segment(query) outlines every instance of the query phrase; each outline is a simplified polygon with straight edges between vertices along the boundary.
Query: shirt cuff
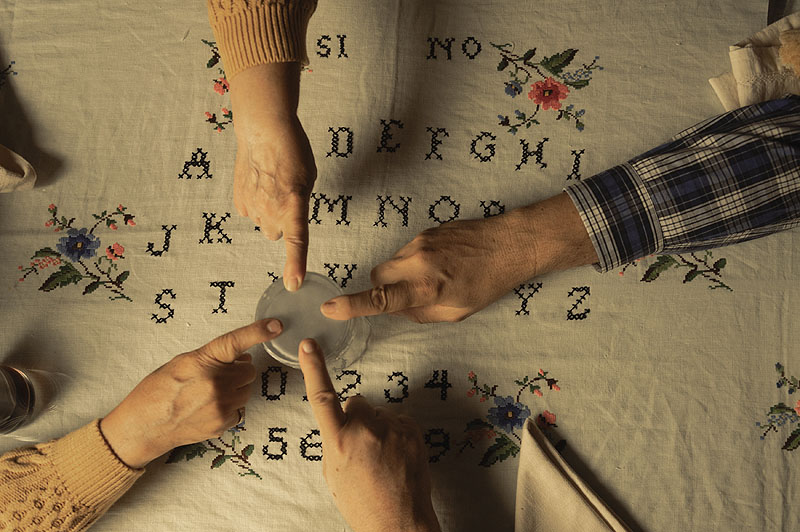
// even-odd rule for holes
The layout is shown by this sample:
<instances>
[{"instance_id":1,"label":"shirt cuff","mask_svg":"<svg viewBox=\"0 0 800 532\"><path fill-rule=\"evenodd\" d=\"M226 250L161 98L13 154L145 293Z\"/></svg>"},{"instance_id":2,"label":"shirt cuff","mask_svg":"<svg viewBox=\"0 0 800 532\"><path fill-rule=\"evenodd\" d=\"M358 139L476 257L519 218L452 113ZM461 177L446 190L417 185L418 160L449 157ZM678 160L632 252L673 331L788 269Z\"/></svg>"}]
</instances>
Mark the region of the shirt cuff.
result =
<instances>
[{"instance_id":1,"label":"shirt cuff","mask_svg":"<svg viewBox=\"0 0 800 532\"><path fill-rule=\"evenodd\" d=\"M89 507L107 507L124 494L144 472L144 469L132 469L118 459L107 443L100 430L98 419L91 423L49 444L49 450L46 452L65 488L75 500Z\"/></svg>"},{"instance_id":2,"label":"shirt cuff","mask_svg":"<svg viewBox=\"0 0 800 532\"><path fill-rule=\"evenodd\" d=\"M238 73L248 68L262 64L282 62L299 62L306 66L309 62L306 47L306 35L308 22L316 7L316 0L284 1L275 2L267 0L253 6L233 6L230 2L225 6L218 0L207 0L209 20L224 64L227 80L231 79Z\"/></svg>"},{"instance_id":3,"label":"shirt cuff","mask_svg":"<svg viewBox=\"0 0 800 532\"><path fill-rule=\"evenodd\" d=\"M663 237L656 213L650 197L636 171L627 163L612 168L569 186L564 189L573 201L593 244L599 260L596 266L599 271L605 272L647 255L653 254L663 249Z\"/></svg>"}]
</instances>

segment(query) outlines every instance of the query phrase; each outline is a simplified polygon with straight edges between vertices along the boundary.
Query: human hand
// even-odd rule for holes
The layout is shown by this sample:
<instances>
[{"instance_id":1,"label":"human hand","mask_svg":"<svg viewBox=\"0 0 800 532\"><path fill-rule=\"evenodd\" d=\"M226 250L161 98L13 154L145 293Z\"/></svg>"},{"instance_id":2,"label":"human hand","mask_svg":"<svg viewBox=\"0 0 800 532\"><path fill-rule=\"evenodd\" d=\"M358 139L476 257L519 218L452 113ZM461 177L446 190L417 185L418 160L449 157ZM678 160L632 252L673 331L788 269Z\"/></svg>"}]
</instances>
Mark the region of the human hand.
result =
<instances>
[{"instance_id":1,"label":"human hand","mask_svg":"<svg viewBox=\"0 0 800 532\"><path fill-rule=\"evenodd\" d=\"M507 214L484 219L449 222L422 232L387 261L375 267L371 272L372 290L333 298L321 306L321 313L332 319L349 319L354 317L387 313L403 315L417 322L460 321L490 304L527 279L552 271L598 262L595 250L577 211L567 195L563 193L540 203L514 210Z\"/></svg>"},{"instance_id":2,"label":"human hand","mask_svg":"<svg viewBox=\"0 0 800 532\"><path fill-rule=\"evenodd\" d=\"M252 67L241 72L230 81L231 101L234 112L234 124L237 140L237 151L234 172L234 204L240 215L250 218L271 241L284 238L286 250L286 262L283 273L285 287L291 291L298 289L305 277L308 242L308 202L317 174L313 153L305 132L296 114L299 89L299 63L274 63Z\"/></svg>"},{"instance_id":3,"label":"human hand","mask_svg":"<svg viewBox=\"0 0 800 532\"><path fill-rule=\"evenodd\" d=\"M282 329L281 323L274 319L266 319L232 331L213 340L199 349L179 355L144 378L124 400L101 421L101 430L109 444L120 459L132 468L140 468L175 447L216 437L239 422L239 410L247 403L256 373L249 354L242 352L251 346L277 337Z\"/></svg>"},{"instance_id":4,"label":"human hand","mask_svg":"<svg viewBox=\"0 0 800 532\"><path fill-rule=\"evenodd\" d=\"M323 472L338 509L355 532L391 531L440 531L439 523L431 503L431 486L427 455L420 428L411 418L402 415L398 416L381 407L373 408L363 396L348 398L343 411L326 368L324 358L317 343L307 338L299 345L299 360L305 381L307 396L320 429L323 448Z\"/></svg>"}]
</instances>

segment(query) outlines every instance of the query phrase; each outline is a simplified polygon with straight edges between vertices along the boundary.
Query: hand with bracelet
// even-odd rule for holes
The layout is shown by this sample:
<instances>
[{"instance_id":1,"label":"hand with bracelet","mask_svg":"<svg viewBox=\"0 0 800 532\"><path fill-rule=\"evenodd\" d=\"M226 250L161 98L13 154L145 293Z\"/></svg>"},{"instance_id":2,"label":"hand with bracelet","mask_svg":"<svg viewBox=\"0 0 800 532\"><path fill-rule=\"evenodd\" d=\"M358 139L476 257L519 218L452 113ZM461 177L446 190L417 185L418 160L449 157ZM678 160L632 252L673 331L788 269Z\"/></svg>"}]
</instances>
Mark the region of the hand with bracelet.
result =
<instances>
[{"instance_id":1,"label":"hand with bracelet","mask_svg":"<svg viewBox=\"0 0 800 532\"><path fill-rule=\"evenodd\" d=\"M100 428L109 445L119 459L131 468L139 469L175 447L216 437L241 421L242 411L250 396L250 384L255 380L256 371L251 361L251 356L243 351L253 345L273 339L281 333L282 325L278 320L268 319L237 329L217 338L200 348L177 356L143 379L124 400L101 421Z\"/></svg>"}]
</instances>

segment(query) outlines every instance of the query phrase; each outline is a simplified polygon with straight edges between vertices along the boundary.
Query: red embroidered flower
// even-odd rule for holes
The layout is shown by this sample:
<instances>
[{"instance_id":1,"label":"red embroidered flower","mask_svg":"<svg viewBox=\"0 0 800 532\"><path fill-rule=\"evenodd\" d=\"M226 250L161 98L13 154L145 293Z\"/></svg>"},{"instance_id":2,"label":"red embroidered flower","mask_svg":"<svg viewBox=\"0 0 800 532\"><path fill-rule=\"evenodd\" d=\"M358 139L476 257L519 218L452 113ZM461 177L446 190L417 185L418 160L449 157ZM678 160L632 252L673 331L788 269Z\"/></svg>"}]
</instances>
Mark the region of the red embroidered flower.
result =
<instances>
[{"instance_id":1,"label":"red embroidered flower","mask_svg":"<svg viewBox=\"0 0 800 532\"><path fill-rule=\"evenodd\" d=\"M108 225L109 228L113 230L117 230L117 225L113 223L112 223Z\"/></svg>"},{"instance_id":2,"label":"red embroidered flower","mask_svg":"<svg viewBox=\"0 0 800 532\"><path fill-rule=\"evenodd\" d=\"M211 119L212 118L212 114L206 110L205 115L207 119Z\"/></svg>"},{"instance_id":3,"label":"red embroidered flower","mask_svg":"<svg viewBox=\"0 0 800 532\"><path fill-rule=\"evenodd\" d=\"M125 207L121 204L119 204L118 207L118 211L124 211L125 209Z\"/></svg>"},{"instance_id":4,"label":"red embroidered flower","mask_svg":"<svg viewBox=\"0 0 800 532\"><path fill-rule=\"evenodd\" d=\"M543 376L545 375L545 371L544 373L543 369L539 369L539 372L538 370L539 375Z\"/></svg>"},{"instance_id":5,"label":"red embroidered flower","mask_svg":"<svg viewBox=\"0 0 800 532\"><path fill-rule=\"evenodd\" d=\"M794 409L795 409L796 413L800 416L800 400L798 400L797 404Z\"/></svg>"},{"instance_id":6,"label":"red embroidered flower","mask_svg":"<svg viewBox=\"0 0 800 532\"><path fill-rule=\"evenodd\" d=\"M556 384L553 384L551 387L551 389L556 391L560 391L560 387Z\"/></svg>"},{"instance_id":7,"label":"red embroidered flower","mask_svg":"<svg viewBox=\"0 0 800 532\"><path fill-rule=\"evenodd\" d=\"M487 398L486 396L483 396L480 398L480 402L484 402L488 399Z\"/></svg>"},{"instance_id":8,"label":"red embroidered flower","mask_svg":"<svg viewBox=\"0 0 800 532\"><path fill-rule=\"evenodd\" d=\"M51 211L55 210L56 208L56 206L55 205L51 203L48 207L48 210Z\"/></svg>"},{"instance_id":9,"label":"red embroidered flower","mask_svg":"<svg viewBox=\"0 0 800 532\"><path fill-rule=\"evenodd\" d=\"M136 224L133 219L134 218L129 218L126 222L127 225L131 226L135 226Z\"/></svg>"},{"instance_id":10,"label":"red embroidered flower","mask_svg":"<svg viewBox=\"0 0 800 532\"><path fill-rule=\"evenodd\" d=\"M468 374L468 379L470 380L474 380L476 377L475 373L472 371L471 370Z\"/></svg>"},{"instance_id":11,"label":"red embroidered flower","mask_svg":"<svg viewBox=\"0 0 800 532\"><path fill-rule=\"evenodd\" d=\"M542 415L545 421L549 424L555 424L556 420L556 415L546 410L542 413Z\"/></svg>"},{"instance_id":12,"label":"red embroidered flower","mask_svg":"<svg viewBox=\"0 0 800 532\"><path fill-rule=\"evenodd\" d=\"M537 389L536 391L535 389L533 393L538 397L542 397L543 395L543 393L539 390Z\"/></svg>"},{"instance_id":13,"label":"red embroidered flower","mask_svg":"<svg viewBox=\"0 0 800 532\"><path fill-rule=\"evenodd\" d=\"M52 226L54 222L52 220L45 222L45 226L48 227Z\"/></svg>"},{"instance_id":14,"label":"red embroidered flower","mask_svg":"<svg viewBox=\"0 0 800 532\"><path fill-rule=\"evenodd\" d=\"M475 391L476 390L472 389L468 391L467 394L468 397L473 397L475 395Z\"/></svg>"},{"instance_id":15,"label":"red embroidered flower","mask_svg":"<svg viewBox=\"0 0 800 532\"><path fill-rule=\"evenodd\" d=\"M107 247L106 252L108 259L114 261L122 257L124 252L124 247L117 243L115 243L111 246Z\"/></svg>"},{"instance_id":16,"label":"red embroidered flower","mask_svg":"<svg viewBox=\"0 0 800 532\"><path fill-rule=\"evenodd\" d=\"M218 94L223 95L229 90L229 83L225 77L215 80L214 89Z\"/></svg>"},{"instance_id":17,"label":"red embroidered flower","mask_svg":"<svg viewBox=\"0 0 800 532\"><path fill-rule=\"evenodd\" d=\"M494 439L496 436L496 432L492 430L489 430L487 433L487 438L490 439Z\"/></svg>"},{"instance_id":18,"label":"red embroidered flower","mask_svg":"<svg viewBox=\"0 0 800 532\"><path fill-rule=\"evenodd\" d=\"M537 82L531 86L533 90L529 92L528 97L534 101L534 103L541 105L543 110L553 109L557 110L561 108L561 100L565 99L569 93L567 86L555 80L550 76L544 81Z\"/></svg>"},{"instance_id":19,"label":"red embroidered flower","mask_svg":"<svg viewBox=\"0 0 800 532\"><path fill-rule=\"evenodd\" d=\"M221 110L223 114L224 115L225 115L229 114L229 110L227 108L223 107Z\"/></svg>"}]
</instances>

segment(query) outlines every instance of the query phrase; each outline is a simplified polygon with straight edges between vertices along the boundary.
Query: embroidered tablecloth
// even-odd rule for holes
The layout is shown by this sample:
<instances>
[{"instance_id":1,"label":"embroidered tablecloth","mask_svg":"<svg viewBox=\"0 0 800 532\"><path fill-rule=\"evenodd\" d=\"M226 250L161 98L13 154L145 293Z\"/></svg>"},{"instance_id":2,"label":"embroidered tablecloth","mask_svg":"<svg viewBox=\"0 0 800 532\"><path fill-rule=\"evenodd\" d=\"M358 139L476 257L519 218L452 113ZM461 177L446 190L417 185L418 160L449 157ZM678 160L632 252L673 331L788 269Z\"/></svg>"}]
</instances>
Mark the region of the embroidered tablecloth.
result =
<instances>
[{"instance_id":1,"label":"embroidered tablecloth","mask_svg":"<svg viewBox=\"0 0 800 532\"><path fill-rule=\"evenodd\" d=\"M352 367L332 369L343 399L356 393L417 418L429 445L435 505L445 530L509 530L513 527L514 493L522 421L532 415L572 465L634 530L798 530L798 464L800 437L797 394L800 282L797 230L706 253L648 257L606 275L587 267L530 280L482 312L459 324L419 325L391 317L374 318L367 355ZM283 246L268 241L232 208L232 174L235 149L228 87L202 2L5 1L0 3L0 141L30 160L41 175L35 191L0 196L0 351L7 361L66 375L52 408L25 429L0 439L0 451L61 435L110 410L145 375L174 356L252 319L258 297L283 269ZM587 2L576 0L525 2L321 1L307 34L311 64L302 74L300 115L315 153L320 175L311 200L309 269L327 275L349 292L369 287L369 270L427 227L457 219L488 217L557 193L566 185L634 156L722 109L706 79L727 69L727 47L766 25L767 2ZM96 526L96 530L346 530L321 477L321 443L297 371L281 366L256 347L257 379L243 430L176 451L149 466L149 471Z\"/></svg>"}]
</instances>

